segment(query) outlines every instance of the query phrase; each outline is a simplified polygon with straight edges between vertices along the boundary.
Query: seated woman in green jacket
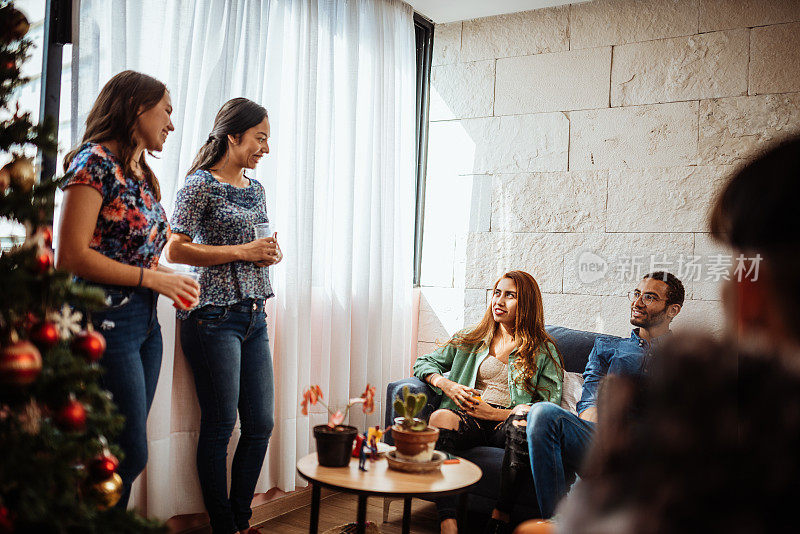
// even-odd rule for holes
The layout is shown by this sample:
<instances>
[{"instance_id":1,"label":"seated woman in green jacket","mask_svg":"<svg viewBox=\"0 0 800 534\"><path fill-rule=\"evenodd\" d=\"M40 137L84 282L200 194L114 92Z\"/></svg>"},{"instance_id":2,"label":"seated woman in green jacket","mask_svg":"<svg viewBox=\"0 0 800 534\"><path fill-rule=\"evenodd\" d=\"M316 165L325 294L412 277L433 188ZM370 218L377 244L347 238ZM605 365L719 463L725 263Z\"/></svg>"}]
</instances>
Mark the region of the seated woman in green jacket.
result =
<instances>
[{"instance_id":1,"label":"seated woman in green jacket","mask_svg":"<svg viewBox=\"0 0 800 534\"><path fill-rule=\"evenodd\" d=\"M486 532L510 532L509 523L515 495L520 484L531 478L524 424L525 416L514 411L514 407L544 401L561 404L563 378L563 363L553 341L545 330L541 294L537 283L531 275L522 271L509 271L496 282L489 307L480 323L473 328L460 331L433 353L419 357L414 364L414 375L428 382L436 392L445 395L438 410L431 415L430 424L441 429L436 448L451 452L478 446L493 446L505 449L498 501ZM436 500L442 534L457 533L455 501L451 496Z\"/></svg>"}]
</instances>

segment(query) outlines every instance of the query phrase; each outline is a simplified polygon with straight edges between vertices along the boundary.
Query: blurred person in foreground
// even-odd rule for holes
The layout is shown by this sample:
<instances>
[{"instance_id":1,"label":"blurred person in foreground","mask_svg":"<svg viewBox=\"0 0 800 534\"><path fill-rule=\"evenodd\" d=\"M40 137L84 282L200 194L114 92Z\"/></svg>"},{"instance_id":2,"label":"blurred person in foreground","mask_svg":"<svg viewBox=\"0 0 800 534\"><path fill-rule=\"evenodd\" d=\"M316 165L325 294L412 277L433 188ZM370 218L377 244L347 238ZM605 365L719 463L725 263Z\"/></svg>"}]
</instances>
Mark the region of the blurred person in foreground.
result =
<instances>
[{"instance_id":1,"label":"blurred person in foreground","mask_svg":"<svg viewBox=\"0 0 800 534\"><path fill-rule=\"evenodd\" d=\"M800 496L800 357L759 343L745 347L732 341L719 341L703 334L675 336L655 357L651 376L609 376L601 388L598 432L583 469L583 477L559 509L555 532L574 534L635 534L700 533L753 534L794 532L794 507Z\"/></svg>"},{"instance_id":2,"label":"blurred person in foreground","mask_svg":"<svg viewBox=\"0 0 800 534\"><path fill-rule=\"evenodd\" d=\"M796 273L800 252L800 220L789 205L800 194L800 136L773 146L737 172L724 187L711 210L710 229L717 240L733 249L736 260L722 294L728 329L726 342L718 342L706 337L687 336L676 340L659 355L651 384L629 377L604 384L599 415L602 430L589 454L582 482L561 508L556 532L638 534L685 532L768 533L794 530L793 506L800 498L800 317L796 311L800 282Z\"/></svg>"},{"instance_id":3,"label":"blurred person in foreground","mask_svg":"<svg viewBox=\"0 0 800 534\"><path fill-rule=\"evenodd\" d=\"M790 346L800 349L800 314L797 309L800 287L798 272L800 265L800 219L793 205L800 197L800 135L772 147L739 170L724 187L711 210L710 219L710 231L716 240L733 249L735 261L730 279L723 287L722 296L730 333L742 342L756 340L775 347Z\"/></svg>"}]
</instances>

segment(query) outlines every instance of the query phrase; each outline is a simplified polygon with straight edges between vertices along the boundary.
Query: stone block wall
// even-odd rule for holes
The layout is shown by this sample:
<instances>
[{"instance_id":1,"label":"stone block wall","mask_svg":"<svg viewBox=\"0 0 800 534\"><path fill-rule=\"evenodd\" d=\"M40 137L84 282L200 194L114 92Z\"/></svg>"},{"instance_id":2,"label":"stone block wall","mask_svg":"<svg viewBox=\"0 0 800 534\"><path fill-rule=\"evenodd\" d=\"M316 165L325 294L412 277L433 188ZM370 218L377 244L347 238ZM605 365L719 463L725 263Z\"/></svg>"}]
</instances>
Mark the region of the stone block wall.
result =
<instances>
[{"instance_id":1,"label":"stone block wall","mask_svg":"<svg viewBox=\"0 0 800 534\"><path fill-rule=\"evenodd\" d=\"M426 353L457 330L478 321L487 307L488 290L502 272L518 268L533 273L543 292L546 323L626 336L630 328L627 291L636 285L637 274L662 266L684 278L688 298L674 328L692 326L719 332L724 326L719 298L720 274L733 258L708 238L705 218L712 198L727 176L759 148L776 139L800 131L800 0L596 0L584 3L441 25L435 27L418 341L419 353Z\"/></svg>"}]
</instances>

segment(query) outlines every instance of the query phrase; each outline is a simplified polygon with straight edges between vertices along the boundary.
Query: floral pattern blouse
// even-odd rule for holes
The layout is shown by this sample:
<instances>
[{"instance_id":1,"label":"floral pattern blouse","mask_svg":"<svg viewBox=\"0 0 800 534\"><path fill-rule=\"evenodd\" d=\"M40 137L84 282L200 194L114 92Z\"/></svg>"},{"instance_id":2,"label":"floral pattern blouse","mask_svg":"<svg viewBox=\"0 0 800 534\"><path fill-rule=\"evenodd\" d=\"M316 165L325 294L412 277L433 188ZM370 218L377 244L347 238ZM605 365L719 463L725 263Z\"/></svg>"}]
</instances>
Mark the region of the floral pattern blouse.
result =
<instances>
[{"instance_id":1,"label":"floral pattern blouse","mask_svg":"<svg viewBox=\"0 0 800 534\"><path fill-rule=\"evenodd\" d=\"M77 184L87 185L97 190L102 195L102 203L92 238L89 246L103 255L121 263L151 269L157 269L161 253L170 235L170 226L165 212L146 180L141 180L133 176L126 176L121 161L108 149L97 143L86 143L81 147L69 166L68 172L72 173L61 186L62 190Z\"/></svg>"},{"instance_id":2,"label":"floral pattern blouse","mask_svg":"<svg viewBox=\"0 0 800 534\"><path fill-rule=\"evenodd\" d=\"M240 188L216 180L208 170L199 170L187 177L185 185L179 190L171 221L173 232L187 235L196 243L216 246L245 244L255 239L254 224L268 222L264 187L252 178L248 187ZM268 267L257 267L253 262L236 261L218 265L192 268L198 273L201 291L198 309L206 305L226 306L250 298L263 300L274 296L269 278ZM179 309L178 316L184 320L190 313Z\"/></svg>"}]
</instances>

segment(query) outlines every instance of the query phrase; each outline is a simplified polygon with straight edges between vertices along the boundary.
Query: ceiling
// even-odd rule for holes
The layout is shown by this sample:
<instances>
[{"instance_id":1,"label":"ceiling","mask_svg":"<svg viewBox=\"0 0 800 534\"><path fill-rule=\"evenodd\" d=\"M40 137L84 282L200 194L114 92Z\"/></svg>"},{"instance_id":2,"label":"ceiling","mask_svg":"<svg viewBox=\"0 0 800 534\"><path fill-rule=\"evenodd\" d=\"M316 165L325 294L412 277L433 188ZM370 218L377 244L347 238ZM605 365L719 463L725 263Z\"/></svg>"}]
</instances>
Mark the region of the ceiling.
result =
<instances>
[{"instance_id":1,"label":"ceiling","mask_svg":"<svg viewBox=\"0 0 800 534\"><path fill-rule=\"evenodd\" d=\"M419 13L430 19L435 23L444 23L503 14L520 12L572 3L579 3L587 0L449 0L404 0L409 4Z\"/></svg>"}]
</instances>

